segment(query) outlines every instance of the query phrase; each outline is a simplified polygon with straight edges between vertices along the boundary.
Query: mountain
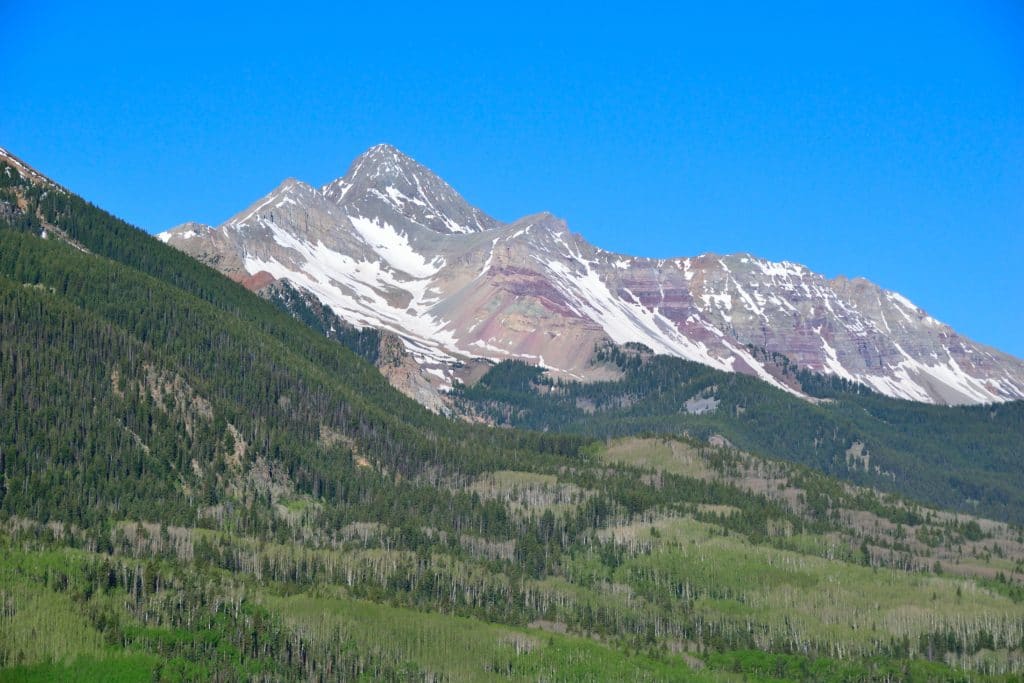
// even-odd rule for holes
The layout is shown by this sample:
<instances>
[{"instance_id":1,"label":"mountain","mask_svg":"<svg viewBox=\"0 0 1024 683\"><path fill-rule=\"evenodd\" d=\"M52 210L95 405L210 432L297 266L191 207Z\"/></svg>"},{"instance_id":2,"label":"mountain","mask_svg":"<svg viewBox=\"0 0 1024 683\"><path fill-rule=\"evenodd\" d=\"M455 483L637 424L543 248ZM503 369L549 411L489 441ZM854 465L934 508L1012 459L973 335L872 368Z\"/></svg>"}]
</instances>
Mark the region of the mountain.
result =
<instances>
[{"instance_id":1,"label":"mountain","mask_svg":"<svg viewBox=\"0 0 1024 683\"><path fill-rule=\"evenodd\" d=\"M897 496L844 483L799 465L770 460L694 438L610 440L487 427L439 416L394 390L373 366L389 353L386 333L350 330L309 294L277 280L273 303L90 204L0 150L0 680L150 681L155 680L738 680L1015 680L1024 669L1024 534L1011 524L925 507ZM648 369L671 360L822 412L840 404L807 402L746 376L640 351ZM951 408L910 405L974 418L972 428L1004 433L1012 405ZM1021 477L1019 464L989 457L981 438L970 455L992 473ZM804 426L778 410L770 416L779 431L802 431ZM957 462L942 474L986 485ZM868 469L875 453L853 448L847 459ZM626 352L612 345L600 351L630 365ZM1017 485L1006 516L1024 510ZM717 399L710 395L691 409L706 412ZM498 388L493 375L476 384Z\"/></svg>"},{"instance_id":2,"label":"mountain","mask_svg":"<svg viewBox=\"0 0 1024 683\"><path fill-rule=\"evenodd\" d=\"M484 430L440 417L398 393L363 358L200 263L105 214L0 150L0 204L10 216L0 222L0 278L3 328L0 406L0 512L30 514L34 509L78 524L98 517L140 512L194 522L222 497L245 496L270 484L254 482L262 468L278 469L278 478L292 482L285 487L324 486L354 453L373 453L374 461L397 477L410 477L422 468L443 469L461 459L468 469L483 466L489 455L514 461L518 450L538 451L520 440L540 440L527 432ZM581 438L546 436L547 446L578 448ZM241 478L230 485L224 475L225 457ZM377 340L370 336L362 355L375 355Z\"/></svg>"},{"instance_id":3,"label":"mountain","mask_svg":"<svg viewBox=\"0 0 1024 683\"><path fill-rule=\"evenodd\" d=\"M785 390L798 391L749 347L784 355L800 367L861 383L887 396L944 404L988 403L1024 398L1024 361L965 338L900 295L861 279L828 279L794 263L766 261L747 254L656 259L618 255L593 246L550 213L541 213L503 224L470 206L457 192L428 169L391 146L377 145L356 159L346 175L318 189L291 179L217 228L189 223L160 234L159 238L255 289L279 279L310 293L349 323L399 334L432 383L445 390L473 358L523 360L548 368L554 375L583 380L603 379L607 369L593 363L594 351L607 343L639 343L654 351L704 363L718 369L754 375Z\"/></svg>"}]
</instances>

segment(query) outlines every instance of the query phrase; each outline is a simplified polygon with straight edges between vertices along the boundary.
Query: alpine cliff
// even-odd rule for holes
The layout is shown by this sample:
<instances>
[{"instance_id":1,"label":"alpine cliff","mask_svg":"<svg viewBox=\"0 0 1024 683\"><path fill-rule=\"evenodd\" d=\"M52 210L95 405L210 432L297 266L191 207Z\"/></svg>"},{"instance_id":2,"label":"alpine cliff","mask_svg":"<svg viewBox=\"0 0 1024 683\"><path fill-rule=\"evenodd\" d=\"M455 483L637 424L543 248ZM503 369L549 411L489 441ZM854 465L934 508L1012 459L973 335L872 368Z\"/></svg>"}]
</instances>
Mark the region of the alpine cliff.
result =
<instances>
[{"instance_id":1,"label":"alpine cliff","mask_svg":"<svg viewBox=\"0 0 1024 683\"><path fill-rule=\"evenodd\" d=\"M799 392L763 358L780 353L800 367L861 383L887 396L941 404L989 403L1024 398L1024 361L967 339L902 296L861 278L827 278L798 264L770 262L748 254L657 259L619 255L594 247L555 216L543 212L503 224L473 207L440 177L393 147L379 144L357 158L346 175L319 188L291 179L217 228L188 222L158 237L256 290L280 280L310 294L354 326L376 328L399 335L435 385L446 389L470 359L521 359L544 367L557 376L587 380L605 378L609 368L594 363L594 350L608 343L640 343L654 351L704 363L718 369L753 375L782 388Z\"/></svg>"}]
</instances>

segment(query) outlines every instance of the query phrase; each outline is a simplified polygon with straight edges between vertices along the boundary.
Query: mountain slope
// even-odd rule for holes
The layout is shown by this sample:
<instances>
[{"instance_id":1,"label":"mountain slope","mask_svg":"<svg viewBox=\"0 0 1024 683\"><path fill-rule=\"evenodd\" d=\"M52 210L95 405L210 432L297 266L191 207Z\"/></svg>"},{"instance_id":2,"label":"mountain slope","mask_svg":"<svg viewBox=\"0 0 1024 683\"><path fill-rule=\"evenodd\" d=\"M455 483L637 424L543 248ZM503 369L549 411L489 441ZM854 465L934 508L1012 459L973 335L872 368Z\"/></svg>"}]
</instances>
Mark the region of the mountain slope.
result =
<instances>
[{"instance_id":1,"label":"mountain slope","mask_svg":"<svg viewBox=\"0 0 1024 683\"><path fill-rule=\"evenodd\" d=\"M3 285L3 428L0 445L6 475L0 511L45 518L60 510L66 522L148 511L171 520L197 520L204 510L234 496L244 500L267 488L265 468L283 473L289 491L321 491L351 473L352 459L373 452L373 465L407 478L428 467L437 471L482 468L490 457L514 462L520 450L577 449L582 440L478 429L445 420L395 392L370 364L205 266L104 213L48 181L6 172L15 166L4 164L0 171L0 194L16 213L0 232L0 279ZM115 513L96 504L111 500Z\"/></svg>"},{"instance_id":2,"label":"mountain slope","mask_svg":"<svg viewBox=\"0 0 1024 683\"><path fill-rule=\"evenodd\" d=\"M161 234L159 238L241 281L260 285L282 278L311 293L346 321L397 333L441 388L449 387L458 364L472 358L528 360L567 378L594 379L593 352L606 341L641 343L655 351L754 376L785 389L793 389L748 351L748 344L785 355L801 367L859 382L889 396L945 404L984 403L1024 398L1024 361L964 338L899 295L860 279L827 279L797 264L769 262L746 254L669 259L626 257L593 247L551 214L538 214L504 225L473 208L439 177L394 148L380 144L359 157L345 176L318 189L291 179L216 229L189 223Z\"/></svg>"},{"instance_id":3,"label":"mountain slope","mask_svg":"<svg viewBox=\"0 0 1024 683\"><path fill-rule=\"evenodd\" d=\"M597 443L587 438L481 427L437 416L393 390L362 356L373 358L373 335L333 336L334 320L292 291L276 305L41 178L0 162L0 199L8 209L0 223L0 680L595 680L735 680L737 674L767 680L1004 680L1022 671L1024 536L1004 523L930 510L871 490L849 487L812 471L688 439ZM293 318L311 316L317 330Z\"/></svg>"},{"instance_id":4,"label":"mountain slope","mask_svg":"<svg viewBox=\"0 0 1024 683\"><path fill-rule=\"evenodd\" d=\"M472 386L457 385L452 395L456 412L472 415L498 425L606 438L647 434L686 435L701 439L730 443L743 450L803 464L847 481L901 494L952 510L1024 522L1020 491L1024 489L1024 400L989 406L938 406L889 398L843 380L785 368L784 373L817 402L812 403L746 376L719 371L691 361L612 347L598 353L600 359L620 370L620 379L589 382L552 381L537 368L512 360L497 365Z\"/></svg>"}]
</instances>

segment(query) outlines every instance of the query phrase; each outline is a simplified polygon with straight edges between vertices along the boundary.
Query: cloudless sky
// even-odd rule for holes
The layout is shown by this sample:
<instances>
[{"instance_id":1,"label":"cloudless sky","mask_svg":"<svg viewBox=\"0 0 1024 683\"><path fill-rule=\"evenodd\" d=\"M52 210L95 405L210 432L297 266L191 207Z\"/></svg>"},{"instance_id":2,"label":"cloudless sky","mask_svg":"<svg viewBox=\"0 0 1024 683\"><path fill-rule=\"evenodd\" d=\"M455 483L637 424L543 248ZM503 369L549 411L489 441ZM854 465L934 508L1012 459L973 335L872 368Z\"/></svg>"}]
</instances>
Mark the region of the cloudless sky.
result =
<instances>
[{"instance_id":1,"label":"cloudless sky","mask_svg":"<svg viewBox=\"0 0 1024 683\"><path fill-rule=\"evenodd\" d=\"M343 174L354 157L376 142L390 142L440 174L475 204L501 220L550 209L599 247L646 257L745 252L772 259L796 261L827 275L863 276L906 295L928 312L976 340L1024 357L1024 4L1016 0L850 2L578 3L373 3L61 2L0 0L0 145L100 206L154 233L186 220L219 224L291 175L318 185Z\"/></svg>"}]
</instances>

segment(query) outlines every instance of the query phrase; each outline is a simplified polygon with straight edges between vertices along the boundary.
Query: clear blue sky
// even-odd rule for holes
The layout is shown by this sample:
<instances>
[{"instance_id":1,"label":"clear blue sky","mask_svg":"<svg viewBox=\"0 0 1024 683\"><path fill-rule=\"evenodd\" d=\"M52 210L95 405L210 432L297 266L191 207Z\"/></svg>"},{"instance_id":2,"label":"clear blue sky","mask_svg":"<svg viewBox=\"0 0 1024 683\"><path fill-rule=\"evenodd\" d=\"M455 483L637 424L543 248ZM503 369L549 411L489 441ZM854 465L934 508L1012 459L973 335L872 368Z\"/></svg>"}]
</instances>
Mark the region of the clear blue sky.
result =
<instances>
[{"instance_id":1,"label":"clear blue sky","mask_svg":"<svg viewBox=\"0 0 1024 683\"><path fill-rule=\"evenodd\" d=\"M970 337L1024 357L1024 3L1014 0L918 2L696 3L692 6L588 3L557 10L545 3L482 3L246 3L220 10L217 3L0 2L0 144L95 203L152 232L191 219L218 224L290 175L318 184L343 174L352 158L374 143L391 142L438 172L475 204L502 220L550 209L599 247L638 255L667 256L746 251L768 258L798 261L827 275L863 276L899 292Z\"/></svg>"}]
</instances>

